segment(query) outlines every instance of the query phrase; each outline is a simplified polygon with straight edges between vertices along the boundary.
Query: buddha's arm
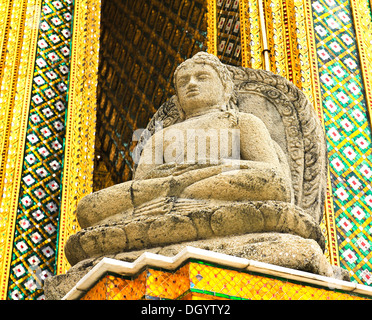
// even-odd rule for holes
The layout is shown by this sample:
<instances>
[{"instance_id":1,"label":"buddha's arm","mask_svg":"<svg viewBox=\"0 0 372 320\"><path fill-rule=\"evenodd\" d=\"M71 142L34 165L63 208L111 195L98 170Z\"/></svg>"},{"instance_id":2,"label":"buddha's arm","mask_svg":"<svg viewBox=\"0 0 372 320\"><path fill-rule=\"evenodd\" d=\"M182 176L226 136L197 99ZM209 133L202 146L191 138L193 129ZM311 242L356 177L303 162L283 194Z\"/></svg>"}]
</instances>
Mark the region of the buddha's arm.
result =
<instances>
[{"instance_id":1,"label":"buddha's arm","mask_svg":"<svg viewBox=\"0 0 372 320\"><path fill-rule=\"evenodd\" d=\"M240 114L239 118L240 140L240 153L242 162L246 162L246 164L254 167L258 166L258 168L280 168L280 163L274 145L269 132L262 120L250 114Z\"/></svg>"},{"instance_id":2,"label":"buddha's arm","mask_svg":"<svg viewBox=\"0 0 372 320\"><path fill-rule=\"evenodd\" d=\"M200 173L192 172L188 173L190 182L195 177L195 183L189 183L181 194L181 197L193 199L210 199L236 201L242 201L246 200L259 201L273 200L280 201L291 202L291 190L289 182L282 171L275 147L271 139L269 132L261 120L255 117L248 115L239 117L240 137L240 154L241 158L238 160L222 159L222 165L214 168L207 168L199 170L204 173L204 177Z\"/></svg>"},{"instance_id":3,"label":"buddha's arm","mask_svg":"<svg viewBox=\"0 0 372 320\"><path fill-rule=\"evenodd\" d=\"M163 153L162 140L159 138L163 136L160 130L161 136L158 132L154 134L145 145L140 158L135 174L135 180L140 180L145 178L148 174L150 172L163 163Z\"/></svg>"}]
</instances>

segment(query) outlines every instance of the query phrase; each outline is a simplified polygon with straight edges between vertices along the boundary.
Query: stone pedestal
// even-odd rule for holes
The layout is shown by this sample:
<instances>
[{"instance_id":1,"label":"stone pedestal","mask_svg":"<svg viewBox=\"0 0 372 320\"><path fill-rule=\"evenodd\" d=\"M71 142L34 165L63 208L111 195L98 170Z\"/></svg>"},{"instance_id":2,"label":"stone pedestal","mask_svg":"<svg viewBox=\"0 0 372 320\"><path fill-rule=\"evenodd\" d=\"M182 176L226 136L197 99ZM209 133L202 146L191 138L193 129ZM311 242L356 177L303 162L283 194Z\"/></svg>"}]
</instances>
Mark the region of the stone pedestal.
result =
<instances>
[{"instance_id":1,"label":"stone pedestal","mask_svg":"<svg viewBox=\"0 0 372 320\"><path fill-rule=\"evenodd\" d=\"M288 234L287 238L276 238L288 251L290 245L288 241L295 244L290 235L298 235L298 241L305 242L305 239L312 239L317 250L324 249L324 239L319 226L313 218L299 207L288 203L276 201L253 201L233 202L223 201L213 202L201 200L179 199L171 197L161 199L136 208L133 210L115 215L96 225L83 229L68 239L65 250L67 259L73 265L83 260L127 252L166 246L188 242L210 239L210 241L204 241L204 246L209 246L215 243L226 242L226 240L217 240L221 237L240 235L244 235L248 242L253 242L258 233L262 234L256 242L270 242L270 235L264 235L271 232ZM249 257L258 260L258 257ZM227 246L230 240L223 246Z\"/></svg>"},{"instance_id":2,"label":"stone pedestal","mask_svg":"<svg viewBox=\"0 0 372 320\"><path fill-rule=\"evenodd\" d=\"M79 272L72 273L55 277L46 282L45 291L48 299L85 300L159 300L163 299L180 300L348 300L372 299L372 291L370 287L315 274L279 266L192 247L185 247L180 253L172 257L146 252L130 263L115 259L105 258L101 260L84 276L77 277ZM235 240L231 238L230 249L234 251ZM68 280L78 282L68 288ZM296 253L287 251L288 256ZM215 248L223 243L215 243Z\"/></svg>"},{"instance_id":3,"label":"stone pedestal","mask_svg":"<svg viewBox=\"0 0 372 320\"><path fill-rule=\"evenodd\" d=\"M319 226L307 212L292 204L276 201L213 202L201 200L180 199L168 197L113 216L98 224L86 228L71 236L66 244L66 255L72 266L66 275L57 276L51 281L60 293L51 296L61 298L82 277L105 257L125 262L133 262L147 252L159 254L168 257L174 257L188 246L227 255L334 278L348 280L348 275L345 270L331 266L324 255L324 239Z\"/></svg>"},{"instance_id":4,"label":"stone pedestal","mask_svg":"<svg viewBox=\"0 0 372 320\"><path fill-rule=\"evenodd\" d=\"M256 233L244 235L221 237L217 238L186 242L182 243L142 250L136 250L109 255L105 257L94 257L83 260L72 267L66 274L62 275L56 276L47 281L46 290L47 299L60 299L75 286L77 282L98 265L107 257L123 263L131 263L136 261L140 261L143 256L147 254L155 254L169 258L173 258L189 247L195 248L225 256L227 255L232 262L236 259L250 260L256 263L263 263L282 267L290 269L294 271L303 271L318 275L340 280L349 281L349 276L346 270L330 265L317 242L311 239L305 239L296 235L276 233Z\"/></svg>"}]
</instances>

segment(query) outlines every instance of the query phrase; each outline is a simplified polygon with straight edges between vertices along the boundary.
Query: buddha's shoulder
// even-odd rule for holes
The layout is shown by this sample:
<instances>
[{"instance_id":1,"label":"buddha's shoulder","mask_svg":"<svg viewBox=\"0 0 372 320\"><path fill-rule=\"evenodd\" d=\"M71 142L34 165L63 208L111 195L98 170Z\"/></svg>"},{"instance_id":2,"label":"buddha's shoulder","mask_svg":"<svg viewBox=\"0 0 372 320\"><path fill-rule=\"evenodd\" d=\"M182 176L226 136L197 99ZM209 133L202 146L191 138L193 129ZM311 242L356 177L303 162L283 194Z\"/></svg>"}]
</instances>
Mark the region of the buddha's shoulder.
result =
<instances>
[{"instance_id":1,"label":"buddha's shoulder","mask_svg":"<svg viewBox=\"0 0 372 320\"><path fill-rule=\"evenodd\" d=\"M256 116L250 113L242 112L238 112L238 116L240 120L244 121L255 122L262 122L262 120Z\"/></svg>"},{"instance_id":2,"label":"buddha's shoulder","mask_svg":"<svg viewBox=\"0 0 372 320\"><path fill-rule=\"evenodd\" d=\"M238 112L238 114L239 122L246 123L248 123L260 125L264 125L263 121L258 117L250 113L244 112Z\"/></svg>"},{"instance_id":3,"label":"buddha's shoulder","mask_svg":"<svg viewBox=\"0 0 372 320\"><path fill-rule=\"evenodd\" d=\"M206 114L190 118L181 122L176 123L170 127L167 128L187 129L201 126L202 128L205 124L212 123L217 123L221 121L225 121L227 119L226 115L222 112L212 112Z\"/></svg>"}]
</instances>

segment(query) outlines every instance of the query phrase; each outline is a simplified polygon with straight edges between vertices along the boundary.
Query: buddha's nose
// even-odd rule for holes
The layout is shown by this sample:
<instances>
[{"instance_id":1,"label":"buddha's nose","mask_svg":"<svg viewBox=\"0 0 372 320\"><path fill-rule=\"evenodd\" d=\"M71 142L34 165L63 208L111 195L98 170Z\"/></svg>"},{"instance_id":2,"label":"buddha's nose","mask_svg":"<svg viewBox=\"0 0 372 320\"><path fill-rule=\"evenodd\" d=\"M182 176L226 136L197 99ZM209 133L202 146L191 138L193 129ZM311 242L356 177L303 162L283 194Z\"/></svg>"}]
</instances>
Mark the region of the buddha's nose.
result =
<instances>
[{"instance_id":1,"label":"buddha's nose","mask_svg":"<svg viewBox=\"0 0 372 320\"><path fill-rule=\"evenodd\" d=\"M190 79L188 85L189 89L191 87L196 87L197 85L197 79L194 77L190 77Z\"/></svg>"}]
</instances>

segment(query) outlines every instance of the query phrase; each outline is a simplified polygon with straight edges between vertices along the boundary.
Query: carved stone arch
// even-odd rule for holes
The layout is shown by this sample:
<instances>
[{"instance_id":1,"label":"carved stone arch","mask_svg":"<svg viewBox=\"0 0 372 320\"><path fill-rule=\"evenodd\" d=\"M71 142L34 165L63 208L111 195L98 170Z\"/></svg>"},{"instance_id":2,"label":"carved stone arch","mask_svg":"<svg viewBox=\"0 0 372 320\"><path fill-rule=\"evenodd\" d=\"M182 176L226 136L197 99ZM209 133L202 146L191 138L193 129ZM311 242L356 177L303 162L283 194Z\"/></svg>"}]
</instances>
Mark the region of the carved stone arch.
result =
<instances>
[{"instance_id":1,"label":"carved stone arch","mask_svg":"<svg viewBox=\"0 0 372 320\"><path fill-rule=\"evenodd\" d=\"M322 127L313 107L303 92L290 82L284 78L267 71L226 65L232 73L236 92L239 111L252 113L260 118L267 126L273 138L286 154L290 168L293 187L295 204L308 212L318 223L322 219L326 188L326 176L327 168L326 145ZM175 103L176 96L172 96L169 100L162 104L147 126L147 135L142 135L139 141L137 149L139 153L149 137L155 132L156 122L161 122L164 128L180 121L179 113ZM280 138L276 135L267 118L258 104L255 112L244 106L244 95L255 95L264 99L276 118L275 122L281 127L285 137Z\"/></svg>"},{"instance_id":2,"label":"carved stone arch","mask_svg":"<svg viewBox=\"0 0 372 320\"><path fill-rule=\"evenodd\" d=\"M322 220L326 189L327 158L326 153L326 142L321 123L313 107L303 92L292 83L284 78L267 71L239 67L227 66L232 73L236 88L251 88L255 87L259 94L265 94L265 96L277 109L282 118L283 124L285 128L287 143L287 150L290 157L290 163L292 178L295 177L294 184L298 183L298 188L295 192L296 204L307 211L319 222ZM302 187L300 187L301 182L296 180L302 180Z\"/></svg>"},{"instance_id":3,"label":"carved stone arch","mask_svg":"<svg viewBox=\"0 0 372 320\"><path fill-rule=\"evenodd\" d=\"M238 105L240 111L254 114L262 120L266 125L272 137L280 146L286 155L291 171L291 178L294 195L295 204L297 205L302 202L303 173L304 169L304 149L302 132L298 130L300 123L297 115L291 107L288 98L280 91L273 86L258 82L242 81L236 87L237 95L239 104ZM275 111L279 116L281 121L279 129L284 135L284 140L277 132L277 128L269 125L268 119L265 115L265 110L262 109L262 105L247 105L247 102L241 98L248 94L251 95L258 95L270 103L265 105L272 107L267 111L275 114Z\"/></svg>"}]
</instances>

